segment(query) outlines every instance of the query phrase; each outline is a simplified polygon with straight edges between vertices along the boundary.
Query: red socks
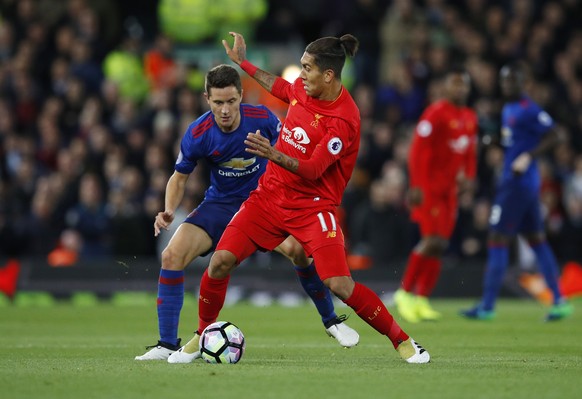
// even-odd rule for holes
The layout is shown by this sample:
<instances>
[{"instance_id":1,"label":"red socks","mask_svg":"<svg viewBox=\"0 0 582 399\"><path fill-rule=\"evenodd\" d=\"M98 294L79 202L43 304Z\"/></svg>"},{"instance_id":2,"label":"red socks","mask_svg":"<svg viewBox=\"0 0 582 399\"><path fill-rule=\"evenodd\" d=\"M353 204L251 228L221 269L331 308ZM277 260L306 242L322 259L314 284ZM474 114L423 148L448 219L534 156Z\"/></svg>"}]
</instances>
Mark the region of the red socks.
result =
<instances>
[{"instance_id":1,"label":"red socks","mask_svg":"<svg viewBox=\"0 0 582 399\"><path fill-rule=\"evenodd\" d=\"M407 334L403 331L377 295L367 287L356 282L352 295L344 302L353 309L359 317L379 332L389 337L395 349L402 342L409 338Z\"/></svg>"},{"instance_id":2,"label":"red socks","mask_svg":"<svg viewBox=\"0 0 582 399\"><path fill-rule=\"evenodd\" d=\"M413 292L417 279L421 272L422 268L422 263L424 258L419 254L413 251L410 256L407 264L405 270L402 280L402 287L405 291L409 292Z\"/></svg>"},{"instance_id":3,"label":"red socks","mask_svg":"<svg viewBox=\"0 0 582 399\"><path fill-rule=\"evenodd\" d=\"M416 252L412 252L407 265L405 271L402 281L402 288L406 291L422 296L430 296L437 282L440 275L441 266L442 262L440 258L430 257L426 257Z\"/></svg>"},{"instance_id":4,"label":"red socks","mask_svg":"<svg viewBox=\"0 0 582 399\"><path fill-rule=\"evenodd\" d=\"M442 262L440 258L426 257L428 258L423 258L423 263L421 273L418 278L416 284L416 293L417 295L426 297L430 296L437 282L440 275L441 267Z\"/></svg>"},{"instance_id":5,"label":"red socks","mask_svg":"<svg viewBox=\"0 0 582 399\"><path fill-rule=\"evenodd\" d=\"M200 288L200 292L198 304L199 320L198 332L201 333L209 325L215 322L224 303L230 276L223 279L216 279L209 277L207 268L201 279Z\"/></svg>"}]
</instances>

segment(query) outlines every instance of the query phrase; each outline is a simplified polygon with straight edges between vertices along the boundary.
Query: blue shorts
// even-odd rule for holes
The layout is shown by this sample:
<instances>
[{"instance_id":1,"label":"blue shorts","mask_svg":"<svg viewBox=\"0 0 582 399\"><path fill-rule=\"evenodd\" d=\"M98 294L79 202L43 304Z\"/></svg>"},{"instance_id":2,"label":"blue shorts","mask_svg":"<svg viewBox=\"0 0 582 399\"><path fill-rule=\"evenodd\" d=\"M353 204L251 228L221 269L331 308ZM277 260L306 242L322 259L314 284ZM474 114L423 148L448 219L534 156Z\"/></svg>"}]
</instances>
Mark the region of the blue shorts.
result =
<instances>
[{"instance_id":1,"label":"blue shorts","mask_svg":"<svg viewBox=\"0 0 582 399\"><path fill-rule=\"evenodd\" d=\"M539 193L539 189L528 189L518 186L502 186L498 189L492 209L489 222L492 231L505 235L513 236L519 233L535 233L544 231Z\"/></svg>"},{"instance_id":2,"label":"blue shorts","mask_svg":"<svg viewBox=\"0 0 582 399\"><path fill-rule=\"evenodd\" d=\"M245 199L237 198L233 199L210 200L206 199L196 208L192 211L184 221L184 223L189 223L197 226L203 229L210 237L212 241L212 248L200 256L206 256L215 249L226 227Z\"/></svg>"}]
</instances>

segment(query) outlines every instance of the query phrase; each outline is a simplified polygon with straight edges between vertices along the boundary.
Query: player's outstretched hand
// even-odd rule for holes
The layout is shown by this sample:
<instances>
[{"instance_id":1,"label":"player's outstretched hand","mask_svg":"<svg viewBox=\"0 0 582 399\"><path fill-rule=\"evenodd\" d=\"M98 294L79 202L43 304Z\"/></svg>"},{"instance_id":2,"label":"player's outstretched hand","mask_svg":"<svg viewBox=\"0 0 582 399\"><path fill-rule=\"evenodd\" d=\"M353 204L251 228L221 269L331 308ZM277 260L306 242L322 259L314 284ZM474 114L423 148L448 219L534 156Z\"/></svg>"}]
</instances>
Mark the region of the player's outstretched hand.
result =
<instances>
[{"instance_id":1,"label":"player's outstretched hand","mask_svg":"<svg viewBox=\"0 0 582 399\"><path fill-rule=\"evenodd\" d=\"M174 219L174 215L173 212L165 211L163 212L159 212L156 216L154 224L154 234L157 238L162 228L163 229L167 230Z\"/></svg>"},{"instance_id":2,"label":"player's outstretched hand","mask_svg":"<svg viewBox=\"0 0 582 399\"><path fill-rule=\"evenodd\" d=\"M247 138L244 142L247 147L245 151L253 154L270 160L274 152L274 150L270 143L268 139L260 134L260 130L258 130L254 133L249 132L247 135Z\"/></svg>"},{"instance_id":3,"label":"player's outstretched hand","mask_svg":"<svg viewBox=\"0 0 582 399\"><path fill-rule=\"evenodd\" d=\"M232 50L226 40L222 40L222 43L226 51L227 56L234 62L240 65L246 58L246 44L244 38L241 34L234 32L229 32L230 35L234 37L234 41Z\"/></svg>"}]
</instances>

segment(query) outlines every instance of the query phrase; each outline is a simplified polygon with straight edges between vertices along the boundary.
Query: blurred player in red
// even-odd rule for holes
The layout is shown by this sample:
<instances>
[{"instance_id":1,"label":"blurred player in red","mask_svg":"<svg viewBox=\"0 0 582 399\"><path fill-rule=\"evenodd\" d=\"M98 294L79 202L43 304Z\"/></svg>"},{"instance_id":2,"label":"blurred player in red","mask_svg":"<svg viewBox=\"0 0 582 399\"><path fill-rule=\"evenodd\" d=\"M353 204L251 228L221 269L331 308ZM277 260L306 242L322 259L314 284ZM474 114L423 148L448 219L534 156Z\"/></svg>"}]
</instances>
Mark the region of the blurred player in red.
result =
<instances>
[{"instance_id":1,"label":"blurred player in red","mask_svg":"<svg viewBox=\"0 0 582 399\"><path fill-rule=\"evenodd\" d=\"M259 131L249 133L245 142L249 153L269 160L267 170L259 180L259 184L229 223L201 280L199 303L199 329L191 341L170 357L187 363L197 357L199 334L210 324L216 321L224 302L230 274L239 263L257 250L271 250L292 234L302 245L308 256L313 256L319 277L329 289L355 311L359 317L383 335L387 336L402 358L409 363L428 363L430 355L400 328L378 296L367 287L352 280L346 260L344 238L335 213L355 164L360 142L360 115L354 101L341 82L341 73L346 57L355 55L359 43L353 35L320 38L307 46L301 60L302 69L299 78L293 83L259 69L246 60L246 45L241 34L230 32L234 39L233 49L223 41L228 56L273 95L290 104L288 112L278 140L274 147Z\"/></svg>"},{"instance_id":2,"label":"blurred player in red","mask_svg":"<svg viewBox=\"0 0 582 399\"><path fill-rule=\"evenodd\" d=\"M439 319L441 315L430 306L428 299L436 284L440 273L442 257L454 228L457 216L457 196L461 190L469 189L476 172L477 118L475 112L465 105L470 89L470 77L462 68L450 69L444 79L445 98L427 107L416 126L409 157L410 186L408 199L411 207L411 219L420 226L421 239L411 253L403 276L401 288L397 290L394 297L398 312L406 320L410 322Z\"/></svg>"}]
</instances>

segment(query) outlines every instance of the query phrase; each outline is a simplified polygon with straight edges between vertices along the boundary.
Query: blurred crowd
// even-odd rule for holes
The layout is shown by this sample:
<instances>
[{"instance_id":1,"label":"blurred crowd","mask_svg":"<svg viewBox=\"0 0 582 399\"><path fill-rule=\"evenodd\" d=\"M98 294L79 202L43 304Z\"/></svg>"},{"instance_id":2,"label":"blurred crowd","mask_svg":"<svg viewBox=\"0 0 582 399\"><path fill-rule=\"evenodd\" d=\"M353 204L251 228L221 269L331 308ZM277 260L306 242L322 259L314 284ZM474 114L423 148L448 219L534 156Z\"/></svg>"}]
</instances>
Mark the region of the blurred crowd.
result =
<instances>
[{"instance_id":1,"label":"blurred crowd","mask_svg":"<svg viewBox=\"0 0 582 399\"><path fill-rule=\"evenodd\" d=\"M48 256L49 263L73 263L80 259L114 259L119 256L155 256L158 252L152 229L155 214L163 209L165 185L172 171L179 143L186 126L207 110L200 82L204 72L174 57L176 45L194 46L163 23L152 27L119 12L115 1L65 0L0 0L0 254ZM371 257L377 263L406 258L418 233L409 221L405 198L407 183L406 158L415 123L426 105L441 95L441 77L453 63L463 63L471 75L473 88L470 103L478 114L480 126L478 178L475 192L462 195L458 225L448 254L455 257L483 259L486 253L487 224L492 196L504 154L497 144L502 103L497 83L497 72L504 63L524 59L533 74L527 92L558 121L562 142L539 163L543 178L542 196L549 239L560 260L582 260L582 53L581 2L574 0L535 1L353 0L297 0L290 2L256 0L265 7L251 7L252 0L247 0L247 9L257 10L247 20L234 18L255 45L304 45L319 36L352 33L361 40L361 48L349 70L350 88L362 115L362 140L359 161L343 201L344 225L350 252ZM200 202L208 183L203 164L190 177L181 211L184 216ZM214 32L197 40L218 45ZM150 13L168 11L151 7Z\"/></svg>"}]
</instances>

